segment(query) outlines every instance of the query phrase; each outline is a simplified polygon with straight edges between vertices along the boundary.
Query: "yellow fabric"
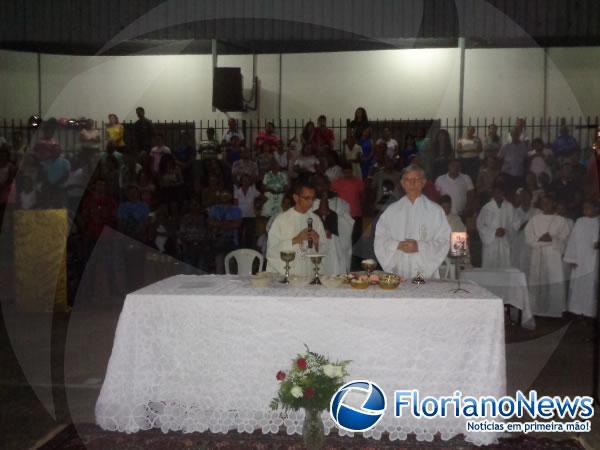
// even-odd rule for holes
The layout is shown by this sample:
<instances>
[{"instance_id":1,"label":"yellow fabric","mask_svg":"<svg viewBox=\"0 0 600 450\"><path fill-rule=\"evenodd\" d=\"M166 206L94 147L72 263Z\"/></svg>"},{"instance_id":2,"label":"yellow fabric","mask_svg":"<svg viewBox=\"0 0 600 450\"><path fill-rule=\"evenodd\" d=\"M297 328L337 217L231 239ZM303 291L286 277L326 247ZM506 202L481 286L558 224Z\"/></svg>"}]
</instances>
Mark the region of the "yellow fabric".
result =
<instances>
[{"instance_id":1,"label":"yellow fabric","mask_svg":"<svg viewBox=\"0 0 600 450\"><path fill-rule=\"evenodd\" d=\"M68 310L67 294L66 247L68 231L67 209L62 209L58 210L31 210L15 211L14 220L15 266L16 290L16 302L18 310L26 312L35 312L56 311L63 312Z\"/></svg>"},{"instance_id":2,"label":"yellow fabric","mask_svg":"<svg viewBox=\"0 0 600 450\"><path fill-rule=\"evenodd\" d=\"M125 146L124 138L124 128L122 124L118 124L113 126L109 126L105 129L109 140L113 141L117 147L121 147Z\"/></svg>"}]
</instances>

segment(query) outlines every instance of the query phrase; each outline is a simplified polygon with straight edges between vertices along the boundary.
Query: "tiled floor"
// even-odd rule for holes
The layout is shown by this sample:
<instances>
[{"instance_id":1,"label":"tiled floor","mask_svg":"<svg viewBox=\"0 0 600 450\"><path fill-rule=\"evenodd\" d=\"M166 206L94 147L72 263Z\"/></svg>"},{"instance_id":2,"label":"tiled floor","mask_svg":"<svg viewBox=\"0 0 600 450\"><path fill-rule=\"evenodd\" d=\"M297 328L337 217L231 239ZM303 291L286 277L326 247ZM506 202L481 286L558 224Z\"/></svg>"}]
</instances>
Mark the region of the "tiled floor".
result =
<instances>
[{"instance_id":1,"label":"tiled floor","mask_svg":"<svg viewBox=\"0 0 600 450\"><path fill-rule=\"evenodd\" d=\"M70 421L77 423L93 422L94 406L109 356L120 307L119 300L102 304L90 304L77 307L69 314L46 315L23 315L5 311L0 332L0 398L3 402L0 417L0 434L4 442L0 447L8 449L28 448L60 424ZM506 326L509 393L534 387L541 393L549 395L589 395L592 391L592 352L593 322L574 318L559 319L539 319L537 331L528 331L513 325ZM585 439L592 448L600 448L600 422Z\"/></svg>"}]
</instances>

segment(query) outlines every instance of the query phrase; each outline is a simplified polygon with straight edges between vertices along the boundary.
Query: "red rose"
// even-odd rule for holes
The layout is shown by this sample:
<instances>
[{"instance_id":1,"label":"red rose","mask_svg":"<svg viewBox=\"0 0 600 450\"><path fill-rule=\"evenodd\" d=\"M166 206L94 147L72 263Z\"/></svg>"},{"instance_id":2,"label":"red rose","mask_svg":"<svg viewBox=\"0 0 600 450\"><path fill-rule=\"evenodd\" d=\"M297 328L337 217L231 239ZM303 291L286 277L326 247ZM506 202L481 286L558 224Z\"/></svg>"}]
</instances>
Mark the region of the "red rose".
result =
<instances>
[{"instance_id":1,"label":"red rose","mask_svg":"<svg viewBox=\"0 0 600 450\"><path fill-rule=\"evenodd\" d=\"M286 377L286 376L285 372L281 371L278 371L276 375L276 379L279 381L283 381Z\"/></svg>"},{"instance_id":2,"label":"red rose","mask_svg":"<svg viewBox=\"0 0 600 450\"><path fill-rule=\"evenodd\" d=\"M307 365L306 359L302 358L300 358L297 360L297 364L298 368L302 369L306 369Z\"/></svg>"},{"instance_id":3,"label":"red rose","mask_svg":"<svg viewBox=\"0 0 600 450\"><path fill-rule=\"evenodd\" d=\"M304 392L305 397L307 398L311 398L314 396L315 392L315 390L311 387L307 387Z\"/></svg>"}]
</instances>

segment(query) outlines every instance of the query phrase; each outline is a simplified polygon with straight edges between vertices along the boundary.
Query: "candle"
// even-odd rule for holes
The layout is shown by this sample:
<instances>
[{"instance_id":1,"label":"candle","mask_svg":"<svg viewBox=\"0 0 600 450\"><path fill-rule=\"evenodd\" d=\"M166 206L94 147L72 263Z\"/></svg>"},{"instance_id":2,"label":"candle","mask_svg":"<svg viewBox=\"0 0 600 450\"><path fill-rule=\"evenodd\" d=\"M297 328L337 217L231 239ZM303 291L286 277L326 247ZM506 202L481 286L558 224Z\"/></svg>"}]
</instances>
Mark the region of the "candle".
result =
<instances>
[{"instance_id":1,"label":"candle","mask_svg":"<svg viewBox=\"0 0 600 450\"><path fill-rule=\"evenodd\" d=\"M467 240L467 232L451 232L450 252L451 256L462 256L466 255L468 251Z\"/></svg>"}]
</instances>

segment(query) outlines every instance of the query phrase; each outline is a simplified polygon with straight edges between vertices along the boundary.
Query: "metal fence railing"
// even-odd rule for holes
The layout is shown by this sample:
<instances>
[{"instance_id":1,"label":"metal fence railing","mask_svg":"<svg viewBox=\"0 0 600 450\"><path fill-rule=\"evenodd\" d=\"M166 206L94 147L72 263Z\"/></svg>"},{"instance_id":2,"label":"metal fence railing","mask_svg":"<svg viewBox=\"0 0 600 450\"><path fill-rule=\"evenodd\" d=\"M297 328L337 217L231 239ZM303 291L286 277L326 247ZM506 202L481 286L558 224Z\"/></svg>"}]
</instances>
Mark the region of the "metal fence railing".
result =
<instances>
[{"instance_id":1,"label":"metal fence railing","mask_svg":"<svg viewBox=\"0 0 600 450\"><path fill-rule=\"evenodd\" d=\"M401 147L406 133L416 134L423 129L431 139L439 129L447 129L455 145L467 126L475 126L476 134L483 139L487 133L488 125L495 124L498 128L498 134L505 140L517 118L505 117L493 118L479 117L465 119L462 126L457 118L433 119L376 119L370 121L373 129L373 139L379 138L384 127L388 127ZM583 149L592 147L594 139L594 132L600 121L598 116L576 117L526 118L526 132L530 138L541 137L548 146L556 139L565 124ZM216 140L221 140L228 128L227 119L192 121L154 121L155 130L165 135L166 145L175 146L181 134L185 132L192 134L196 144L205 139L207 128L215 128ZM267 122L274 122L276 132L285 143L294 138L299 139L308 119L280 119L278 120L238 120L238 126L244 134L248 147L254 142L259 132L265 128ZM10 119L0 119L0 135L10 143L13 132L20 131L28 143L37 141L37 130L29 127L26 121ZM79 128L59 127L56 132L55 137L67 155L72 155L80 149ZM327 125L333 132L335 140L334 148L341 152L348 131L350 119L337 118L328 120ZM126 144L133 140L133 122L124 122ZM101 131L103 148L106 140L106 122L99 122L94 126Z\"/></svg>"}]
</instances>

